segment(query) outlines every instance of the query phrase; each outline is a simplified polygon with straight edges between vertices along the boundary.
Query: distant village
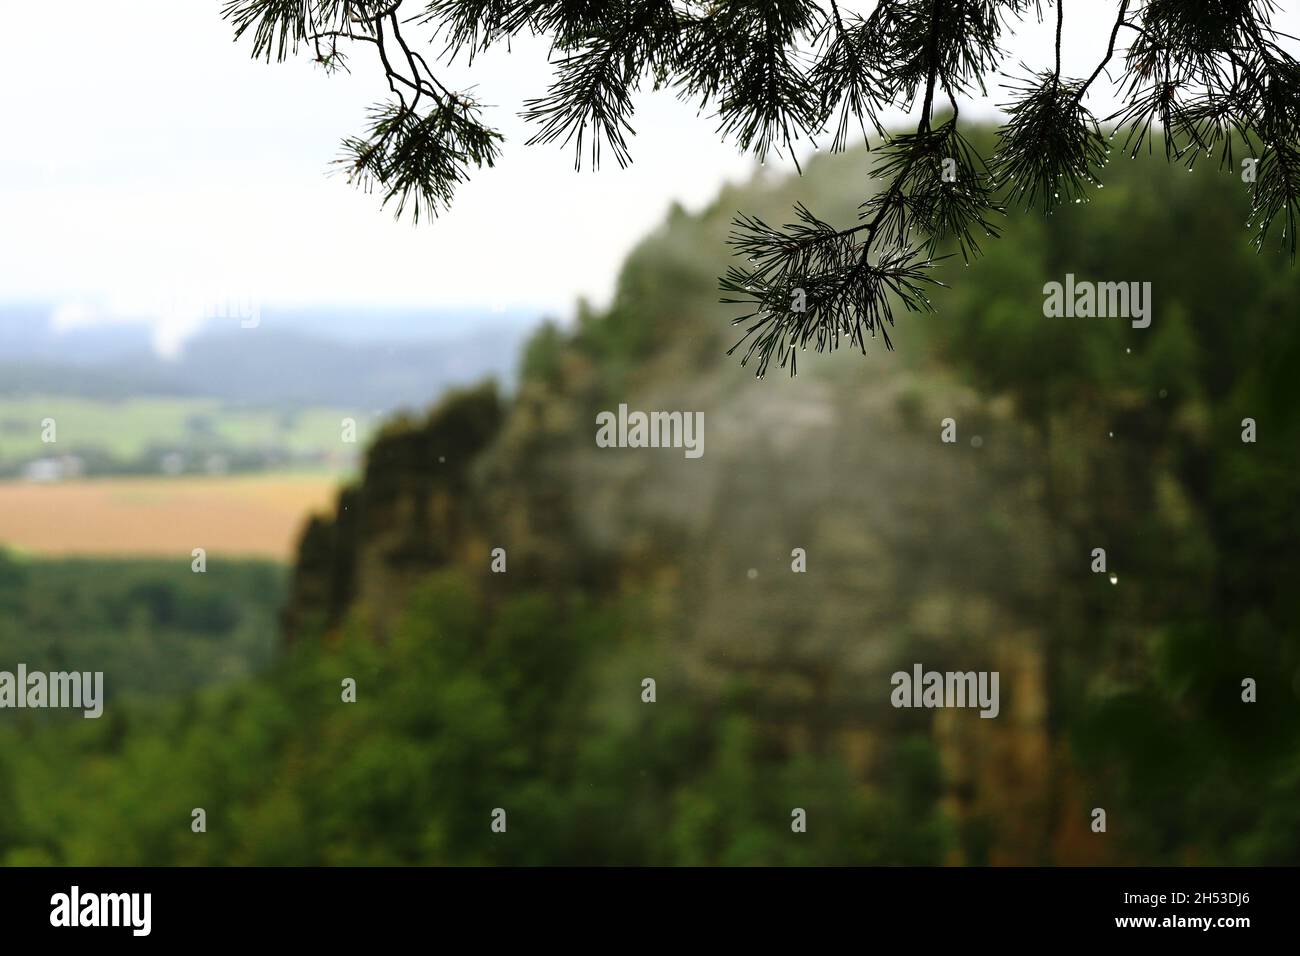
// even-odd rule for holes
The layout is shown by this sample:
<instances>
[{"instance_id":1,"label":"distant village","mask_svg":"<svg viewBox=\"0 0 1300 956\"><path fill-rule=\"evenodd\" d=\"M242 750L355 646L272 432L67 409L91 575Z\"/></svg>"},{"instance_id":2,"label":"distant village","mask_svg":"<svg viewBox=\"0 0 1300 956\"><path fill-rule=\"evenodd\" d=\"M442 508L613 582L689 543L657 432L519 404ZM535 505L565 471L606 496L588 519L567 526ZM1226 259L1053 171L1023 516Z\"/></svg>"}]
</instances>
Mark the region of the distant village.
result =
<instances>
[{"instance_id":1,"label":"distant village","mask_svg":"<svg viewBox=\"0 0 1300 956\"><path fill-rule=\"evenodd\" d=\"M174 449L147 452L134 459L123 461L97 452L38 457L21 461L0 462L0 480L17 480L34 483L52 483L104 476L217 476L291 470L345 471L355 467L360 459L356 451L330 451L292 452L282 449L242 449L218 452Z\"/></svg>"}]
</instances>

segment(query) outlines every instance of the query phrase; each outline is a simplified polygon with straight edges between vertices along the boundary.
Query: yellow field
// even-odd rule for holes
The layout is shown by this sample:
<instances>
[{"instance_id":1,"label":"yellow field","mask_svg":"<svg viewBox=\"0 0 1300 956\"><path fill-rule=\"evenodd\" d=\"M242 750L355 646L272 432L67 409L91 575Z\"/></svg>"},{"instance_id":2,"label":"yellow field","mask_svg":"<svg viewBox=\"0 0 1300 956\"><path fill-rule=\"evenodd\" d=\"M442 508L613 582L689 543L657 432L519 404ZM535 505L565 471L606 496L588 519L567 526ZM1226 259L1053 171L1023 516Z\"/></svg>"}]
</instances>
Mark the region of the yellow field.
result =
<instances>
[{"instance_id":1,"label":"yellow field","mask_svg":"<svg viewBox=\"0 0 1300 956\"><path fill-rule=\"evenodd\" d=\"M0 481L0 546L41 555L189 556L194 548L205 548L210 559L219 555L290 559L307 515L331 505L340 480L334 475L288 474L220 477L112 478L41 484Z\"/></svg>"}]
</instances>

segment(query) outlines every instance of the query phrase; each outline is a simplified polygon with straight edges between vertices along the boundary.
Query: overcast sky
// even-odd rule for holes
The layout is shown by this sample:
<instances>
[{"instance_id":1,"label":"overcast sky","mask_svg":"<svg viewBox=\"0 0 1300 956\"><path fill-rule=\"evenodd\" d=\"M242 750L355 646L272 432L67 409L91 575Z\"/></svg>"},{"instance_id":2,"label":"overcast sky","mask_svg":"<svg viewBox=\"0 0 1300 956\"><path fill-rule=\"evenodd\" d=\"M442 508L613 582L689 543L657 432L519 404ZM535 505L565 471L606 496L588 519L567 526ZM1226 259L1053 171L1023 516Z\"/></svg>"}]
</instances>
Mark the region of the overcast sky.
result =
<instances>
[{"instance_id":1,"label":"overcast sky","mask_svg":"<svg viewBox=\"0 0 1300 956\"><path fill-rule=\"evenodd\" d=\"M461 187L450 214L414 228L327 172L342 137L360 131L366 107L387 92L370 48L358 44L351 58L353 74L327 77L303 58L273 65L250 61L248 42L236 44L215 0L0 0L0 280L0 302L48 302L67 323L143 312L184 324L182 304L222 296L249 297L267 305L523 306L565 315L579 295L604 302L624 253L678 201L692 209L708 201L724 181L748 176L754 162L716 138L713 122L666 94L644 95L638 101L632 168L573 172L571 150L557 146L526 147L527 130L515 115L524 99L544 91L549 76L544 46L531 42L475 61L472 73L492 123L507 135L502 161ZM1086 76L1104 52L1112 3L1082 0L1067 8L1065 73ZM1009 63L1045 67L1050 61L1051 23L1025 29L1011 42ZM1297 33L1296 0L1287 0L1280 27ZM1109 89L1090 99L1094 112L1107 112ZM992 115L992 104L971 104L969 115ZM463 86L464 70L445 70Z\"/></svg>"}]
</instances>

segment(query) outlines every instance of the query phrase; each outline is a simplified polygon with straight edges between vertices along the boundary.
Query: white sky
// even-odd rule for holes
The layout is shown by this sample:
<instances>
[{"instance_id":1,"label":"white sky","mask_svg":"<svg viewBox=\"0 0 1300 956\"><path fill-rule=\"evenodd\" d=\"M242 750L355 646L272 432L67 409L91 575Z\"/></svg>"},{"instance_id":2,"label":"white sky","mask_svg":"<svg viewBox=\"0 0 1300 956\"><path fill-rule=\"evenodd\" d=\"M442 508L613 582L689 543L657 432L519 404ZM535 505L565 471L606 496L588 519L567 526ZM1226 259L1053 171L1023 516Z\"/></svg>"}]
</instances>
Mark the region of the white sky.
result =
<instances>
[{"instance_id":1,"label":"white sky","mask_svg":"<svg viewBox=\"0 0 1300 956\"><path fill-rule=\"evenodd\" d=\"M269 65L249 59L249 42L233 43L231 26L219 18L221 0L0 0L0 300L51 303L65 322L91 322L144 311L176 326L191 321L177 304L230 296L283 305L526 306L567 314L578 296L605 301L621 260L638 238L660 221L674 198L692 209L708 201L725 180L746 177L754 163L715 136L715 123L664 93L639 98L631 169L573 172L570 148L523 145L529 131L515 115L524 99L542 93L549 78L544 47L534 42L476 60L472 73L492 123L507 135L502 161L461 187L451 213L415 228L326 171L342 137L361 131L365 108L387 92L371 48L359 43L351 56L352 75L326 76L305 58ZM1087 75L1104 52L1113 4L1099 0L1077 0L1066 8L1066 74ZM1047 24L1027 27L1011 43L1008 64L1049 65L1053 14ZM1278 27L1297 33L1297 0L1287 0ZM1095 113L1108 112L1105 90L1089 98ZM990 115L992 107L967 104L968 115ZM464 70L442 71L461 85Z\"/></svg>"}]
</instances>

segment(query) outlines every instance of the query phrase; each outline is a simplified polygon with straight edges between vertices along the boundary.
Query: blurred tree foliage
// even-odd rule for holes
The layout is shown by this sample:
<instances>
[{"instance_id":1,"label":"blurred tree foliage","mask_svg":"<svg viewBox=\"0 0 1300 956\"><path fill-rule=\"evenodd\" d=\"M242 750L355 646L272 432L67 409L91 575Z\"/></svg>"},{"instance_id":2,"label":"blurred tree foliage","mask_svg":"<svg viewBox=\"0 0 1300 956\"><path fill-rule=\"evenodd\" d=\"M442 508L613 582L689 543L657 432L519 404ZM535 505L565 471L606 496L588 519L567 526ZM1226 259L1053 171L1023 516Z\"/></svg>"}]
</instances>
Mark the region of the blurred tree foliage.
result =
<instances>
[{"instance_id":1,"label":"blurred tree foliage","mask_svg":"<svg viewBox=\"0 0 1300 956\"><path fill-rule=\"evenodd\" d=\"M735 185L698 215L678 210L629 257L608 309L582 308L574 326L544 325L524 353L519 393L504 400L490 386L450 395L427 416L395 421L376 439L365 477L306 529L285 615L294 643L260 678L111 708L100 721L0 722L0 859L7 863L404 864L799 864L987 862L1294 863L1300 856L1300 516L1295 456L1300 436L1300 281L1281 258L1243 247L1247 187L1203 169L1171 178L1162 158L1119 161L1092 203L1039 219L1017 216L934 317L906 325L888 377L832 358L793 381L756 383L717 355L724 336L714 285L730 216L738 207L773 216L800 196L851 219L859 201L858 158L819 156L801 180ZM593 451L593 411L630 400L651 407L708 409L709 449L699 463ZM992 660L1003 665L1003 717L890 710L887 673L901 664ZM1099 281L1151 281L1155 318L1145 331L1117 319L1045 319L1042 286L1069 273ZM131 582L104 600L215 628L227 620L221 599ZM775 434L806 435L829 414L825 450L785 463ZM776 575L766 554L808 540L810 573ZM22 602L24 568L0 562L0 609ZM964 446L939 447L938 420L956 407ZM1089 570L1091 548L1104 547L1117 584ZM1112 833L1087 833L1087 810L1106 807ZM510 572L491 574L488 555L506 546ZM189 832L193 807L207 809L208 833ZM1240 702L1244 677L1259 682L1258 704ZM508 811L507 834L489 830L494 807ZM656 677L657 703L641 702L643 677ZM807 810L807 833L791 832L792 809ZM1241 442L1244 417L1258 422L1258 442ZM357 703L341 702L341 681L357 680ZM967 454L973 428L985 437L982 457ZM704 476L683 495L674 475ZM757 564L754 589L732 583ZM250 580L228 590L247 602Z\"/></svg>"},{"instance_id":2,"label":"blurred tree foliage","mask_svg":"<svg viewBox=\"0 0 1300 956\"><path fill-rule=\"evenodd\" d=\"M25 560L0 551L0 668L11 670L20 661L33 670L105 671L108 699L123 695L176 694L211 683L247 677L268 667L279 643L277 613L285 597L285 571L271 562L215 560L204 576L193 573L187 557L181 561L100 559Z\"/></svg>"},{"instance_id":3,"label":"blurred tree foliage","mask_svg":"<svg viewBox=\"0 0 1300 956\"><path fill-rule=\"evenodd\" d=\"M1141 600L1119 602L1104 584L1057 595L1043 613L1055 615L1052 670L1054 721L1092 773L1113 778L1125 810L1143 823L1124 832L1139 859L1166 859L1199 833L1194 858L1293 864L1300 855L1300 816L1293 812L1300 769L1300 601L1293 585L1300 577L1300 457L1300 328L1296 321L1300 279L1281 256L1240 256L1230 240L1246 226L1240 193L1199 171L1169 180L1121 168L1101 200L1077 217L1018 224L1015 258L989 257L994 274L949 298L960 317L939 336L942 356L982 390L1011 397L1043 447L1046 508L1060 533L1058 561L1083 563L1093 547L1104 547L1122 586L1140 588ZM1156 317L1146 331L1122 321L1048 320L1023 305L1045 278L1061 280L1068 271L1084 277L1152 283ZM1260 682L1258 703L1242 705L1242 679ZM1242 441L1245 418L1261 429L1255 444Z\"/></svg>"},{"instance_id":4,"label":"blurred tree foliage","mask_svg":"<svg viewBox=\"0 0 1300 956\"><path fill-rule=\"evenodd\" d=\"M300 647L268 678L179 700L144 705L37 735L5 729L0 779L6 863L349 865L437 863L849 863L868 855L900 862L935 862L942 845L937 822L916 810L936 797L923 743L893 793L872 801L834 764L798 760L767 776L761 745L739 701L706 710L694 704L660 712L639 702L639 672L627 650L639 641L629 607L568 606L541 592L512 597L489 615L481 595L456 571L433 574L414 594L402 625L383 645L353 633L337 645ZM789 808L796 795L812 795L814 824L806 837L789 832ZM488 812L499 805L508 811L506 836L491 833ZM192 834L187 823L194 807L206 808L208 833ZM342 677L357 680L357 703L340 703Z\"/></svg>"}]
</instances>

